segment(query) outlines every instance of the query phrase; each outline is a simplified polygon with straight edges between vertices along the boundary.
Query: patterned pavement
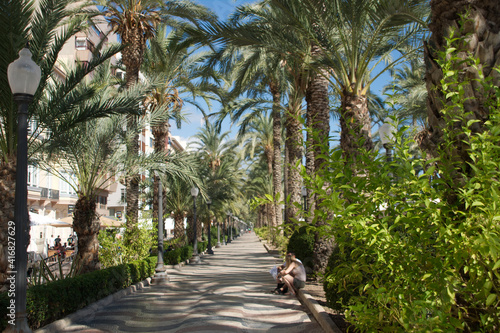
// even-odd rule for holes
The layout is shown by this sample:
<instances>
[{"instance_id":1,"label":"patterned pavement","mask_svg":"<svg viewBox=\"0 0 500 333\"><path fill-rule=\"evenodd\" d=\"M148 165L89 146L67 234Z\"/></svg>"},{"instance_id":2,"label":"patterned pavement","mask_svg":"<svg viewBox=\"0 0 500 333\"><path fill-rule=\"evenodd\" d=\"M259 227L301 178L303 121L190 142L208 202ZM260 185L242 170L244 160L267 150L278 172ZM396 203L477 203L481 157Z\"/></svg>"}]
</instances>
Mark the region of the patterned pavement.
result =
<instances>
[{"instance_id":1,"label":"patterned pavement","mask_svg":"<svg viewBox=\"0 0 500 333\"><path fill-rule=\"evenodd\" d=\"M166 285L151 285L119 299L85 317L69 322L60 332L81 332L90 333L113 332L276 332L290 333L301 332L315 333L324 331L304 306L293 296L274 295L269 292L275 288L275 283L268 271L274 264L281 264L280 260L269 255L254 233L246 233L225 246L214 248L215 255L204 255L198 264L187 265L180 268L166 270L170 280Z\"/></svg>"}]
</instances>

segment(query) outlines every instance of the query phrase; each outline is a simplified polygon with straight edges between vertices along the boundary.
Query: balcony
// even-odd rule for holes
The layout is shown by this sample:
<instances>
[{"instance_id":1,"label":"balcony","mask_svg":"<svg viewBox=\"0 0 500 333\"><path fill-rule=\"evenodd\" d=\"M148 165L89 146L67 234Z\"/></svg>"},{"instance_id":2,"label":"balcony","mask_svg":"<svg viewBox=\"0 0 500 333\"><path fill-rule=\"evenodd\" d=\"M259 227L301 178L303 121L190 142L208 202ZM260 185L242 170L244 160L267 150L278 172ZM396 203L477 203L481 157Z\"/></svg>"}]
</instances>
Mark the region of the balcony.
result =
<instances>
[{"instance_id":1,"label":"balcony","mask_svg":"<svg viewBox=\"0 0 500 333\"><path fill-rule=\"evenodd\" d=\"M41 188L40 197L54 200L59 200L59 190L55 190L46 188Z\"/></svg>"}]
</instances>

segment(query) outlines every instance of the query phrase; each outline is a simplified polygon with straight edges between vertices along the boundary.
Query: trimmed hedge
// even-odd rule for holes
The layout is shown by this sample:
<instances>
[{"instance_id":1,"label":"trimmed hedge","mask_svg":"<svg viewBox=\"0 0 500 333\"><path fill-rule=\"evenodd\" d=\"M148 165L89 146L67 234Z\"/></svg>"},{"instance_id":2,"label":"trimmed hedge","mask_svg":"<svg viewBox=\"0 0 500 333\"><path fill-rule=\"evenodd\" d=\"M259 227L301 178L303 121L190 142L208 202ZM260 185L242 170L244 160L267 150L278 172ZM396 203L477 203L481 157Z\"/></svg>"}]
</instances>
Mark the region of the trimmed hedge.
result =
<instances>
[{"instance_id":1,"label":"trimmed hedge","mask_svg":"<svg viewBox=\"0 0 500 333\"><path fill-rule=\"evenodd\" d=\"M77 311L115 292L141 281L154 274L157 260L157 257L149 257L145 259L100 270L77 276L73 278L68 278L41 285L30 287L27 291L27 313L29 326L33 329L37 329ZM0 294L0 330L6 329L7 324L7 307L9 303L7 292Z\"/></svg>"},{"instance_id":2,"label":"trimmed hedge","mask_svg":"<svg viewBox=\"0 0 500 333\"><path fill-rule=\"evenodd\" d=\"M169 265L176 265L192 257L193 249L194 248L190 245L186 245L179 248L175 248L167 251L164 251L164 264Z\"/></svg>"}]
</instances>

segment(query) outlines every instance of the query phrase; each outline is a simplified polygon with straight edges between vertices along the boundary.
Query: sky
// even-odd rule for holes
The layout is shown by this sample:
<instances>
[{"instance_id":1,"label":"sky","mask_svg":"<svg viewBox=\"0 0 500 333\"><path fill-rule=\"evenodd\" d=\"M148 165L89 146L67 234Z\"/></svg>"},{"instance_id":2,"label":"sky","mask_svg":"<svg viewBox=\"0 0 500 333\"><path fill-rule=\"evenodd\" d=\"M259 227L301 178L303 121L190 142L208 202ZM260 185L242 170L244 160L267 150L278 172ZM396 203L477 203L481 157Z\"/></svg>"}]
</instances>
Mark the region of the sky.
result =
<instances>
[{"instance_id":1,"label":"sky","mask_svg":"<svg viewBox=\"0 0 500 333\"><path fill-rule=\"evenodd\" d=\"M203 120L201 112L191 105L187 105L185 109L187 121L182 123L181 129L176 128L175 124L172 124L171 131L172 135L185 147L188 142L195 140L191 137L197 134L203 125ZM256 2L255 0L194 0L195 2L205 6L215 12L221 20L228 18L229 15L234 12L235 8L240 5ZM222 132L230 131L231 133L230 137L233 138L238 130L233 126L232 128L229 121L224 121L222 128ZM213 109L211 111L205 110L207 112L213 112L217 111L217 105L212 105Z\"/></svg>"},{"instance_id":2,"label":"sky","mask_svg":"<svg viewBox=\"0 0 500 333\"><path fill-rule=\"evenodd\" d=\"M182 123L181 129L177 129L174 123L171 128L171 133L185 148L188 142L196 141L192 136L196 135L203 126L203 120L201 112L191 105L186 105L185 110L187 121ZM193 0L196 2L207 7L217 14L220 19L227 19L230 14L240 5L256 2L255 0ZM372 91L380 95L384 85L391 80L389 74L384 74L372 84ZM222 132L230 131L230 138L234 138L238 130L236 126L231 126L230 121L226 120L222 125ZM331 126L332 132L339 131L338 126L338 122L332 121ZM214 104L212 111L204 110L207 112L216 112L218 106Z\"/></svg>"}]
</instances>

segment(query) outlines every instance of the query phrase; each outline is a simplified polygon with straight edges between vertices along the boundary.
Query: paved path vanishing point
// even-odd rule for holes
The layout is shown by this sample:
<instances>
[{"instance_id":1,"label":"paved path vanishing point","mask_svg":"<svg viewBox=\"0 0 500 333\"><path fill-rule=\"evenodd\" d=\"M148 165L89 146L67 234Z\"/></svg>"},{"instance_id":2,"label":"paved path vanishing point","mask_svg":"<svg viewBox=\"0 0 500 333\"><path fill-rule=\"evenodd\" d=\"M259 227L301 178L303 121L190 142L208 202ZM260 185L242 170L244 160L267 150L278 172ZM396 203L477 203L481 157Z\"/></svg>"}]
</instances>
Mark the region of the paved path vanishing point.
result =
<instances>
[{"instance_id":1,"label":"paved path vanishing point","mask_svg":"<svg viewBox=\"0 0 500 333\"><path fill-rule=\"evenodd\" d=\"M215 255L202 255L200 263L184 266L179 269L168 269L169 283L165 285L151 285L113 302L87 317L74 321L57 332L80 332L89 333L112 332L273 332L293 333L298 332L315 333L324 331L304 306L293 296L285 296L270 294L276 285L268 271L274 264L281 264L281 260L270 255L253 232L244 234L225 246L214 248Z\"/></svg>"}]
</instances>

